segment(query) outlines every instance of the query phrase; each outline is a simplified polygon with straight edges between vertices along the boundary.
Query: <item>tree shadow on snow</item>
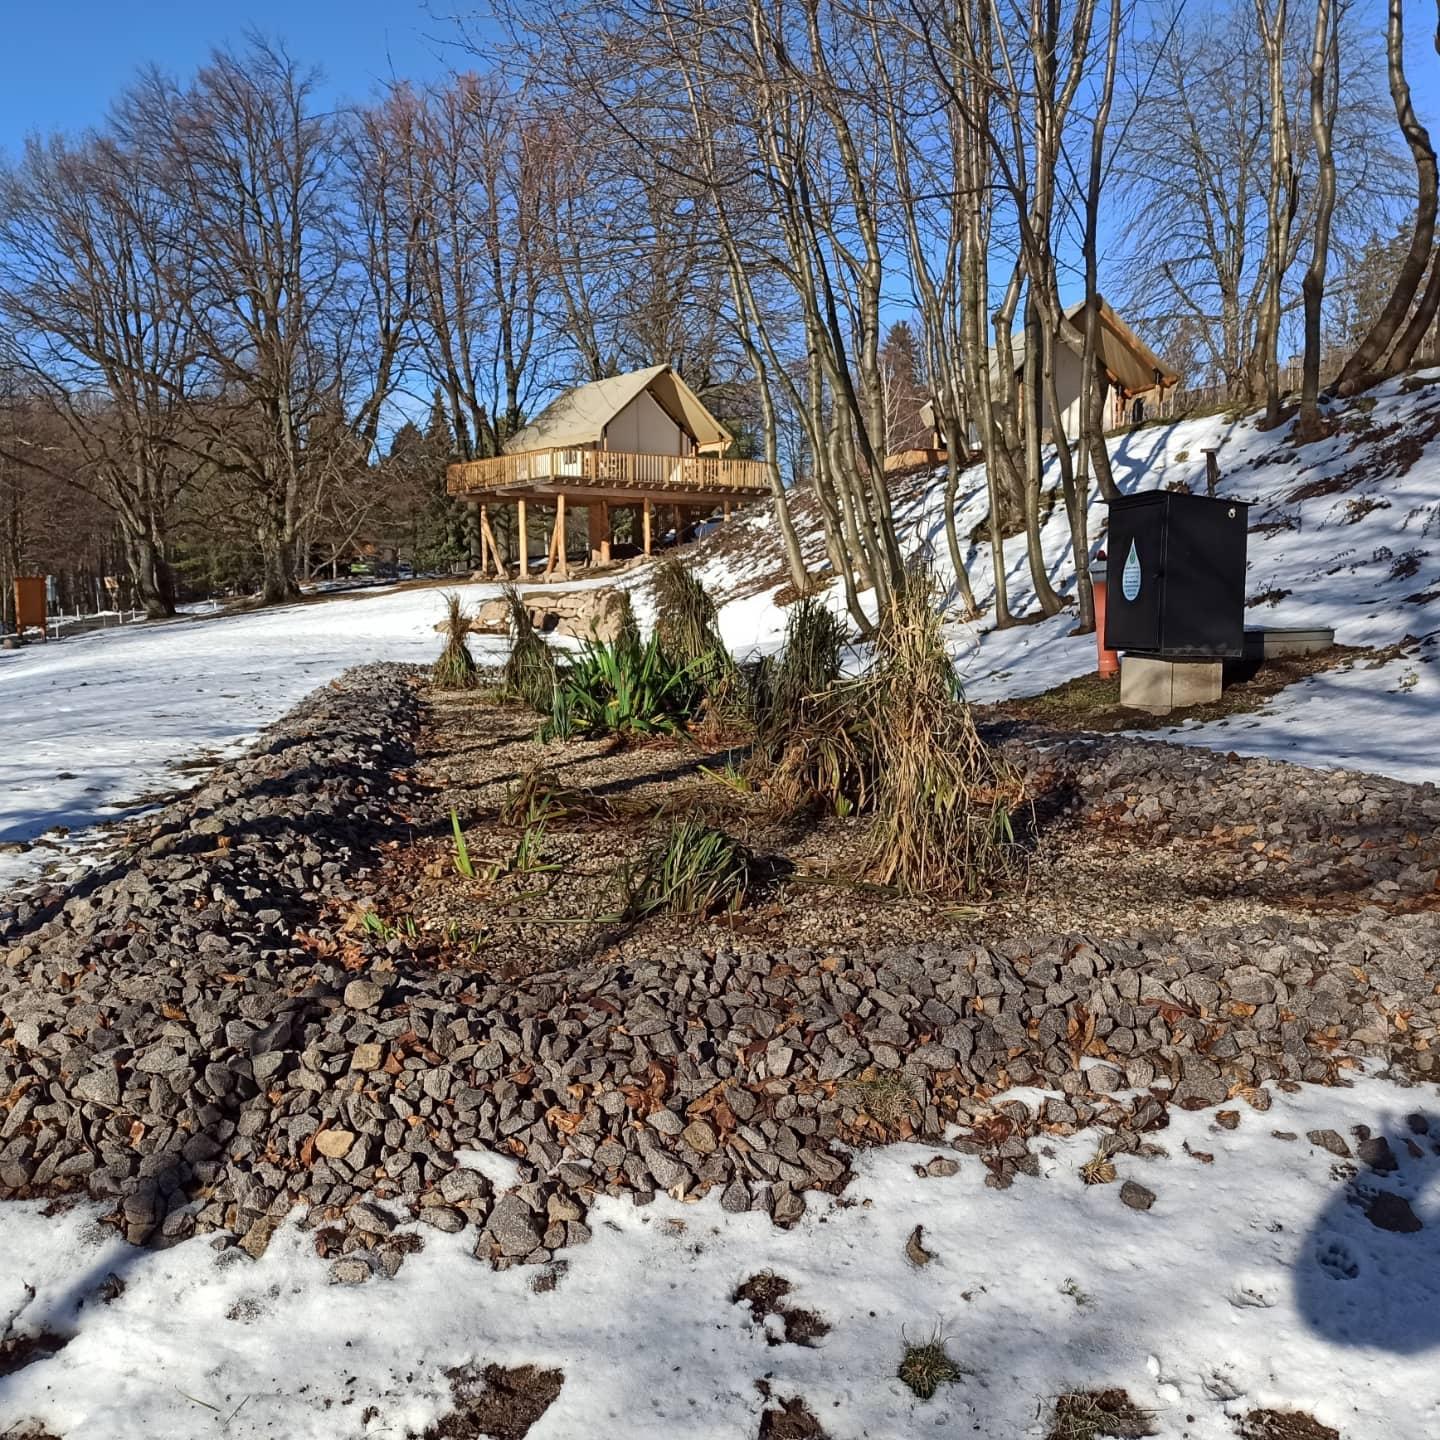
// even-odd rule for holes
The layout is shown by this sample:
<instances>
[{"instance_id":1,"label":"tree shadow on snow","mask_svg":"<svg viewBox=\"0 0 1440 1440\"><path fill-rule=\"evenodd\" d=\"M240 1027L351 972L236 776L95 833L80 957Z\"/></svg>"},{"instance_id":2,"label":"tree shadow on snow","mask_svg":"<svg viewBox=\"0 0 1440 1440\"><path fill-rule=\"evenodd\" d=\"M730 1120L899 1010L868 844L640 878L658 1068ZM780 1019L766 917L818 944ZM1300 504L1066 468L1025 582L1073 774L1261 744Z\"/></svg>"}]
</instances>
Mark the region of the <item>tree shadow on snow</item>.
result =
<instances>
[{"instance_id":1,"label":"tree shadow on snow","mask_svg":"<svg viewBox=\"0 0 1440 1440\"><path fill-rule=\"evenodd\" d=\"M1300 1248L1294 1279L1296 1307L1303 1321L1315 1333L1335 1345L1384 1350L1399 1355L1415 1355L1440 1344L1440 1184L1440 1114L1416 1112L1406 1116L1383 1117L1371 1136L1343 1136L1356 1155L1351 1161L1336 1157L1334 1194L1314 1220Z\"/></svg>"}]
</instances>

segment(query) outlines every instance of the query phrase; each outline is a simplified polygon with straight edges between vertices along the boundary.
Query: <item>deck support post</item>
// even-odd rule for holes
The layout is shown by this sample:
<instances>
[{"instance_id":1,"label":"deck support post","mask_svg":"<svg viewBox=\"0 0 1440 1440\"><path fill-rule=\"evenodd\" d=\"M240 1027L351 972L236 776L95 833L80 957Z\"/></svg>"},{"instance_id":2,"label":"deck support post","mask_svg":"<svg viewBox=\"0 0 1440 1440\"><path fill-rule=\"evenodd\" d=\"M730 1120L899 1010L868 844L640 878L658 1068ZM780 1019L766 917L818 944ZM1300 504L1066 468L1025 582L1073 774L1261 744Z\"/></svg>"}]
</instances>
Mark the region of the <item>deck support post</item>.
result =
<instances>
[{"instance_id":1,"label":"deck support post","mask_svg":"<svg viewBox=\"0 0 1440 1440\"><path fill-rule=\"evenodd\" d=\"M727 499L723 503L722 511L724 520L728 522L731 518L732 512L732 508L731 501Z\"/></svg>"},{"instance_id":2,"label":"deck support post","mask_svg":"<svg viewBox=\"0 0 1440 1440\"><path fill-rule=\"evenodd\" d=\"M563 580L568 577L565 530L565 516L566 498L561 493L557 498L554 526L547 551L547 561L543 577L548 581L554 574Z\"/></svg>"},{"instance_id":3,"label":"deck support post","mask_svg":"<svg viewBox=\"0 0 1440 1440\"><path fill-rule=\"evenodd\" d=\"M647 496L642 503L642 518L643 554L648 557L652 554L653 503Z\"/></svg>"},{"instance_id":4,"label":"deck support post","mask_svg":"<svg viewBox=\"0 0 1440 1440\"><path fill-rule=\"evenodd\" d=\"M680 505L676 504L671 506L672 514L672 522L676 545L682 544L683 516L684 512Z\"/></svg>"},{"instance_id":5,"label":"deck support post","mask_svg":"<svg viewBox=\"0 0 1440 1440\"><path fill-rule=\"evenodd\" d=\"M488 516L488 507L482 504L479 508L482 548L488 547L489 557L493 560L494 572L497 577L504 578L509 572L502 556ZM482 571L487 567L482 562Z\"/></svg>"},{"instance_id":6,"label":"deck support post","mask_svg":"<svg viewBox=\"0 0 1440 1440\"><path fill-rule=\"evenodd\" d=\"M464 526L466 557L467 562L474 570L478 551L478 572L483 577L486 572L486 556L483 530L478 519L482 509L476 500L465 500L465 522Z\"/></svg>"},{"instance_id":7,"label":"deck support post","mask_svg":"<svg viewBox=\"0 0 1440 1440\"><path fill-rule=\"evenodd\" d=\"M611 558L611 543L612 535L609 501L594 501L588 507L588 527L591 564L609 565Z\"/></svg>"},{"instance_id":8,"label":"deck support post","mask_svg":"<svg viewBox=\"0 0 1440 1440\"><path fill-rule=\"evenodd\" d=\"M517 524L518 576L522 581L528 577L528 549L527 502L523 497L516 501L517 513Z\"/></svg>"}]
</instances>

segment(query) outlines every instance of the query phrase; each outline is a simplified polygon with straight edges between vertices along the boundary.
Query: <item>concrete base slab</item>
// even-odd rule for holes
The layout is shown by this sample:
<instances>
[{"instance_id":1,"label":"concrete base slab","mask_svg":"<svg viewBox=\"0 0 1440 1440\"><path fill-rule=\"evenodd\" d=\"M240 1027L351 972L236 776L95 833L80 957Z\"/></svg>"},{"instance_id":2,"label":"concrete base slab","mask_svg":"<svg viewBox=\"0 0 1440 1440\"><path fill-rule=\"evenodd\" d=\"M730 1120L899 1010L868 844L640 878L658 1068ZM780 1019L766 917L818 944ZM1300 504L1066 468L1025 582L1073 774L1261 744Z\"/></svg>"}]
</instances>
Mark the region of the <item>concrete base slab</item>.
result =
<instances>
[{"instance_id":1,"label":"concrete base slab","mask_svg":"<svg viewBox=\"0 0 1440 1440\"><path fill-rule=\"evenodd\" d=\"M1218 701L1222 695L1223 663L1218 660L1167 660L1149 656L1126 654L1121 661L1121 704L1126 707L1144 710L1154 714L1167 714L1173 710Z\"/></svg>"},{"instance_id":2,"label":"concrete base slab","mask_svg":"<svg viewBox=\"0 0 1440 1440\"><path fill-rule=\"evenodd\" d=\"M1334 644L1334 629L1325 627L1285 627L1255 626L1244 630L1244 655L1245 659L1260 660L1314 653L1331 648Z\"/></svg>"}]
</instances>

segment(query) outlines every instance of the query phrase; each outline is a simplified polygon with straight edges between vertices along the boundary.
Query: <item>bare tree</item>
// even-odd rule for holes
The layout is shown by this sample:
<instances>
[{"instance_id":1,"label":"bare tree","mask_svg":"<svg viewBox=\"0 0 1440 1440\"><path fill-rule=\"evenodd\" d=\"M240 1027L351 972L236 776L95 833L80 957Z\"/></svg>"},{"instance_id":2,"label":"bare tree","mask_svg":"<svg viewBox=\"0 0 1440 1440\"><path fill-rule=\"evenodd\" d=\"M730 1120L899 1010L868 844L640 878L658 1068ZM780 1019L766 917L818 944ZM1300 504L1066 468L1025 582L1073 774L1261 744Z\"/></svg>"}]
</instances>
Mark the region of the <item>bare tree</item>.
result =
<instances>
[{"instance_id":1,"label":"bare tree","mask_svg":"<svg viewBox=\"0 0 1440 1440\"><path fill-rule=\"evenodd\" d=\"M0 307L8 326L7 357L20 382L61 421L72 447L61 459L32 449L18 458L88 491L119 519L129 571L140 602L151 617L173 613L175 594L167 553L167 534L175 498L188 476L175 451L184 400L195 369L192 331L188 321L188 277L174 250L177 221L173 200L149 173L143 157L122 127L72 144L61 139L28 142L21 164L0 175Z\"/></svg>"},{"instance_id":2,"label":"bare tree","mask_svg":"<svg viewBox=\"0 0 1440 1440\"><path fill-rule=\"evenodd\" d=\"M1390 87L1400 128L1413 157L1417 174L1417 206L1410 248L1401 263L1391 295L1374 326L1344 368L1335 386L1340 393L1352 393L1379 378L1406 368L1440 309L1440 260L1436 259L1437 157L1427 129L1416 117L1403 67L1403 0L1390 0L1387 30L1387 65ZM1414 301L1428 263L1431 275L1410 318L1383 367L1379 363ZM1437 3L1436 51L1440 54L1440 3Z\"/></svg>"},{"instance_id":3,"label":"bare tree","mask_svg":"<svg viewBox=\"0 0 1440 1440\"><path fill-rule=\"evenodd\" d=\"M1310 262L1302 283L1304 310L1304 340L1301 400L1294 434L1301 444L1319 437L1323 429L1318 407L1323 346L1322 317L1336 185L1333 140L1339 89L1339 28L1345 0L1316 0L1314 31L1310 57L1309 118L1320 176Z\"/></svg>"},{"instance_id":4,"label":"bare tree","mask_svg":"<svg viewBox=\"0 0 1440 1440\"><path fill-rule=\"evenodd\" d=\"M1282 402L1278 353L1283 279L1290 260L1290 234L1298 201L1297 179L1291 146L1286 87L1285 51L1288 20L1288 0L1259 0L1254 1L1268 84L1269 167L1266 206L1266 241L1262 265L1261 297L1257 317L1254 370L1262 379L1266 405L1266 424L1272 427L1280 421Z\"/></svg>"}]
</instances>

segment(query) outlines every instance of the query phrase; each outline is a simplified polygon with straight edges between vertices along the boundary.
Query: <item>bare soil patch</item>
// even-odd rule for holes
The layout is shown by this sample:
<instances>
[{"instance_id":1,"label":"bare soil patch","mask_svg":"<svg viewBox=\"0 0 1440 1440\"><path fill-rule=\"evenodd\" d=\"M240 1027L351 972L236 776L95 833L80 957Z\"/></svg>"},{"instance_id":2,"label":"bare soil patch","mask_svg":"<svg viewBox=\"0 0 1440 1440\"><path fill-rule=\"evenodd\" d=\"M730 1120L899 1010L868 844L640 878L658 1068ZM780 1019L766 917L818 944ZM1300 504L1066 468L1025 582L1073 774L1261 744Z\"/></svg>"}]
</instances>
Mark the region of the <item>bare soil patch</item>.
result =
<instances>
[{"instance_id":1,"label":"bare soil patch","mask_svg":"<svg viewBox=\"0 0 1440 1440\"><path fill-rule=\"evenodd\" d=\"M0 1342L0 1377L7 1376L56 1354L68 1344L71 1337L43 1332L37 1335L10 1335Z\"/></svg>"},{"instance_id":2,"label":"bare soil patch","mask_svg":"<svg viewBox=\"0 0 1440 1440\"><path fill-rule=\"evenodd\" d=\"M763 1327L767 1317L776 1315L783 1323L783 1342L808 1347L829 1332L829 1324L815 1312L792 1306L785 1301L792 1289L791 1283L782 1277L765 1270L749 1278L738 1287L733 1297L734 1302L748 1304L756 1326ZM775 1345L782 1343L781 1337L767 1331L768 1344Z\"/></svg>"},{"instance_id":3,"label":"bare soil patch","mask_svg":"<svg viewBox=\"0 0 1440 1440\"><path fill-rule=\"evenodd\" d=\"M522 1440L559 1395L564 1379L562 1371L527 1365L508 1369L491 1363L478 1372L472 1367L462 1367L448 1373L457 1408L424 1434L425 1440Z\"/></svg>"},{"instance_id":4,"label":"bare soil patch","mask_svg":"<svg viewBox=\"0 0 1440 1440\"><path fill-rule=\"evenodd\" d=\"M762 1415L758 1435L760 1440L827 1440L827 1433L801 1396L779 1399L777 1408L766 1410Z\"/></svg>"},{"instance_id":5,"label":"bare soil patch","mask_svg":"<svg viewBox=\"0 0 1440 1440\"><path fill-rule=\"evenodd\" d=\"M1305 1412L1284 1412L1271 1409L1257 1409L1249 1412L1241 1422L1240 1433L1242 1440L1341 1440L1339 1431L1321 1423Z\"/></svg>"},{"instance_id":6,"label":"bare soil patch","mask_svg":"<svg viewBox=\"0 0 1440 1440\"><path fill-rule=\"evenodd\" d=\"M1048 1440L1098 1440L1102 1437L1116 1437L1120 1440L1149 1436L1155 1433L1150 1417L1135 1404L1123 1389L1073 1392L1059 1397Z\"/></svg>"}]
</instances>

